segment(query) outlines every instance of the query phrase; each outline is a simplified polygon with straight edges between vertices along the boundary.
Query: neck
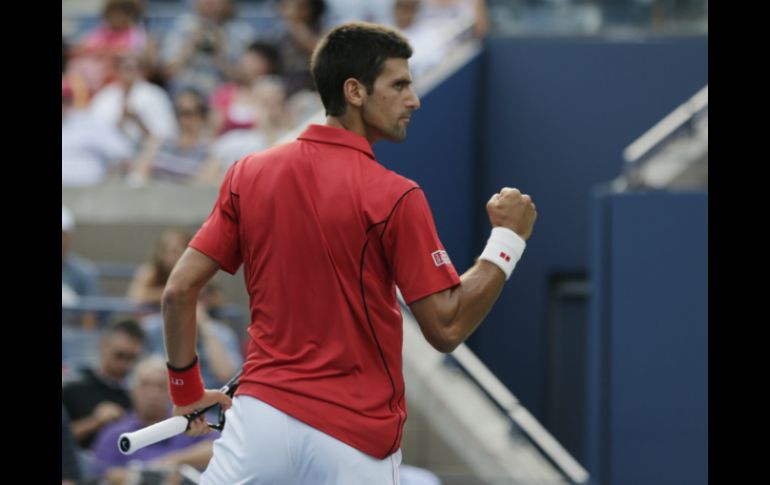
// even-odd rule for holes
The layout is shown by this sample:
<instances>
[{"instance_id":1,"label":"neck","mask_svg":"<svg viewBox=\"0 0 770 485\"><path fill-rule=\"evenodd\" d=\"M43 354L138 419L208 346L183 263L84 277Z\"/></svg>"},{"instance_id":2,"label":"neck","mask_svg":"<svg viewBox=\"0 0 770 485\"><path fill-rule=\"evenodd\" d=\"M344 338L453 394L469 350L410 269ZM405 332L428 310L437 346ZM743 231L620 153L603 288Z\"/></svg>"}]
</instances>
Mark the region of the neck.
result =
<instances>
[{"instance_id":1,"label":"neck","mask_svg":"<svg viewBox=\"0 0 770 485\"><path fill-rule=\"evenodd\" d=\"M326 125L335 127L345 129L366 138L370 145L372 145L381 138L377 136L374 132L368 130L361 117L359 112L354 111L350 106L346 109L346 113L340 116L327 116Z\"/></svg>"}]
</instances>

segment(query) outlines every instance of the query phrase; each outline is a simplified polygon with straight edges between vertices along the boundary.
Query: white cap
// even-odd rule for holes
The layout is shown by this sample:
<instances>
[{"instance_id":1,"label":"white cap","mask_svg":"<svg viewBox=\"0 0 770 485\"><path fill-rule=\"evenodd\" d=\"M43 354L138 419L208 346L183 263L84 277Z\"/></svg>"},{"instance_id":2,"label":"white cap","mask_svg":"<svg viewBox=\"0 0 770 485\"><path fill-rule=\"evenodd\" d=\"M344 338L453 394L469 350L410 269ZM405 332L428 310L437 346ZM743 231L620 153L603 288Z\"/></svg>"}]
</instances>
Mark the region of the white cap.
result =
<instances>
[{"instance_id":1,"label":"white cap","mask_svg":"<svg viewBox=\"0 0 770 485\"><path fill-rule=\"evenodd\" d=\"M75 225L74 217L72 213L69 209L62 205L62 232L73 232Z\"/></svg>"}]
</instances>

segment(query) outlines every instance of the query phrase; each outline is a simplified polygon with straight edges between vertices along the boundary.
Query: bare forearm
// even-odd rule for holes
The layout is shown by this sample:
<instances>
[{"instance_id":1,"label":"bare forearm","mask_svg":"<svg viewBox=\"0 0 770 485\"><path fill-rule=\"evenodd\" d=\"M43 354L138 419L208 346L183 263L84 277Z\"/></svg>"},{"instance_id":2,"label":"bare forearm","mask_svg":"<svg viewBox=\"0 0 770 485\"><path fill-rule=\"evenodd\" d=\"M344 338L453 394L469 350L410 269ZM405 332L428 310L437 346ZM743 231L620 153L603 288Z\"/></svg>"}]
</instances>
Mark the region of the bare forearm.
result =
<instances>
[{"instance_id":1,"label":"bare forearm","mask_svg":"<svg viewBox=\"0 0 770 485\"><path fill-rule=\"evenodd\" d=\"M504 273L499 268L485 260L478 260L475 265L461 276L461 284L453 288L434 294L410 304L413 313L418 322L425 337L433 347L442 352L451 352L477 328L491 309L498 297L505 281Z\"/></svg>"},{"instance_id":2,"label":"bare forearm","mask_svg":"<svg viewBox=\"0 0 770 485\"><path fill-rule=\"evenodd\" d=\"M452 341L458 345L467 339L480 324L489 312L499 296L505 283L505 275L497 266L484 260L478 260L475 265L461 276L461 285L451 290L457 294L452 297L457 298L456 311L453 317L447 324L446 330Z\"/></svg>"},{"instance_id":3,"label":"bare forearm","mask_svg":"<svg viewBox=\"0 0 770 485\"><path fill-rule=\"evenodd\" d=\"M196 350L196 319L197 301L200 290L218 270L219 266L217 262L205 255L192 248L187 248L176 264L169 277L162 299L162 311L164 319L164 344L168 361L173 367L184 367L190 364L194 359Z\"/></svg>"},{"instance_id":4,"label":"bare forearm","mask_svg":"<svg viewBox=\"0 0 770 485\"><path fill-rule=\"evenodd\" d=\"M196 352L196 305L198 290L167 290L163 297L162 310L164 321L164 344L168 362L175 367L183 367L189 365L194 359Z\"/></svg>"}]
</instances>

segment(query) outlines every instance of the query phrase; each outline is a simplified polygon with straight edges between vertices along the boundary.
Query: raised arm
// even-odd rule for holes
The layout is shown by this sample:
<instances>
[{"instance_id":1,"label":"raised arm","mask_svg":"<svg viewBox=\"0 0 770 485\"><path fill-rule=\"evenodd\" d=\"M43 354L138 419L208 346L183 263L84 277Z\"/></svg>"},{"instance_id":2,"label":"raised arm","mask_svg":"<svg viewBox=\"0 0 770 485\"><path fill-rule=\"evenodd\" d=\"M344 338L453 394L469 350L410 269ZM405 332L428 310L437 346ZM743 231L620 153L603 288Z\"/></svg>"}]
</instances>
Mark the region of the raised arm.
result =
<instances>
[{"instance_id":1,"label":"raised arm","mask_svg":"<svg viewBox=\"0 0 770 485\"><path fill-rule=\"evenodd\" d=\"M530 237L537 214L534 203L528 195L522 195L518 189L504 188L487 202L487 210L491 224L495 229L487 247L475 264L460 277L461 283L454 287L431 295L411 303L410 308L419 324L423 334L430 344L439 351L447 353L452 351L472 333L484 319L497 299L507 278L525 246L524 242Z\"/></svg>"}]
</instances>

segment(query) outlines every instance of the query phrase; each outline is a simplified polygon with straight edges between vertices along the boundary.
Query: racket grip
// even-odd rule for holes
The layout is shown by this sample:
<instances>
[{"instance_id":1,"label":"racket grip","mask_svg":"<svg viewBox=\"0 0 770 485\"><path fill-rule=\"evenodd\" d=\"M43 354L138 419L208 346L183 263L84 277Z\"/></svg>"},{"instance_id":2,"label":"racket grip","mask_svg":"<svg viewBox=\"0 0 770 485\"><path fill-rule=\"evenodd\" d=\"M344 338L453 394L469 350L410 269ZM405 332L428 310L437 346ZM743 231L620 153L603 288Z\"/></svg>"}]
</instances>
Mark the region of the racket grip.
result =
<instances>
[{"instance_id":1,"label":"racket grip","mask_svg":"<svg viewBox=\"0 0 770 485\"><path fill-rule=\"evenodd\" d=\"M125 455L129 455L142 448L171 437L185 432L188 426L188 419L184 416L175 416L145 428L135 431L121 434L118 441L118 449Z\"/></svg>"}]
</instances>

